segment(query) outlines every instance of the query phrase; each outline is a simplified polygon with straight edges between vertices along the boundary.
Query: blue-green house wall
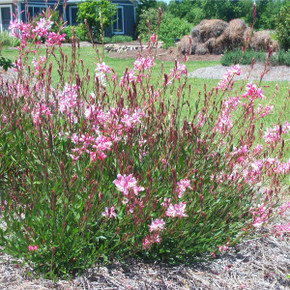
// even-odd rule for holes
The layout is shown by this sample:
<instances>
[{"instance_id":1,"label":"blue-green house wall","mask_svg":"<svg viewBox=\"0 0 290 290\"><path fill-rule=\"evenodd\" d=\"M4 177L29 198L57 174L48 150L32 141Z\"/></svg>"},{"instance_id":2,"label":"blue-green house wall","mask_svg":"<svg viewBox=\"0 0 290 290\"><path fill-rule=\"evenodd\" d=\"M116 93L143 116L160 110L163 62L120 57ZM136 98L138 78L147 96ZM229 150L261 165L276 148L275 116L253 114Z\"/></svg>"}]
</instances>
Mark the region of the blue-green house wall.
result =
<instances>
[{"instance_id":1,"label":"blue-green house wall","mask_svg":"<svg viewBox=\"0 0 290 290\"><path fill-rule=\"evenodd\" d=\"M1 30L7 30L7 20L8 16L12 21L11 13L16 13L16 8L18 12L23 12L17 17L24 22L32 20L38 12L49 7L54 8L59 11L59 15L66 21L68 25L73 25L77 24L76 16L77 8L77 4L81 2L81 0L66 0L68 1L60 0L19 0L16 2L13 0L8 0L3 3L1 1L0 8L2 7L5 14L3 18L3 24L1 21L1 16L0 18ZM112 21L112 25L105 30L105 36L112 36L116 34L121 35L129 35L133 37L135 36L136 26L136 17L135 12L136 6L138 2L135 0L112 0L111 2L116 5L119 12L122 11L122 29L116 29L116 21ZM5 7L9 7L9 9L4 9Z\"/></svg>"}]
</instances>

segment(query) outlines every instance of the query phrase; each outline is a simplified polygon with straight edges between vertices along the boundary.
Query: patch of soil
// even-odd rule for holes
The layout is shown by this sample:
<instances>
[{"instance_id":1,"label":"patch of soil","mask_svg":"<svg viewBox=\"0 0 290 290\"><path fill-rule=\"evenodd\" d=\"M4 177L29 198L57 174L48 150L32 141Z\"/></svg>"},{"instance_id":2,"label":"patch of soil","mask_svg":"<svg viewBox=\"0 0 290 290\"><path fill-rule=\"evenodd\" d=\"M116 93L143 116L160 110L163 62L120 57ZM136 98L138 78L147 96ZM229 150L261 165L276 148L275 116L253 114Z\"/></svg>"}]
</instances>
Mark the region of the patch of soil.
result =
<instances>
[{"instance_id":1,"label":"patch of soil","mask_svg":"<svg viewBox=\"0 0 290 290\"><path fill-rule=\"evenodd\" d=\"M177 60L179 61L183 61L186 57L188 61L218 61L221 59L222 55L213 55L209 54L203 55L184 55L179 52L177 47L173 47L168 49L158 48L158 49L156 53L156 59L162 61L173 61ZM108 54L108 57L120 59L126 59L131 58L135 59L140 55L140 51L136 50L127 50L129 51L119 52L112 52ZM130 43L124 43L124 45L128 44L132 44Z\"/></svg>"}]
</instances>

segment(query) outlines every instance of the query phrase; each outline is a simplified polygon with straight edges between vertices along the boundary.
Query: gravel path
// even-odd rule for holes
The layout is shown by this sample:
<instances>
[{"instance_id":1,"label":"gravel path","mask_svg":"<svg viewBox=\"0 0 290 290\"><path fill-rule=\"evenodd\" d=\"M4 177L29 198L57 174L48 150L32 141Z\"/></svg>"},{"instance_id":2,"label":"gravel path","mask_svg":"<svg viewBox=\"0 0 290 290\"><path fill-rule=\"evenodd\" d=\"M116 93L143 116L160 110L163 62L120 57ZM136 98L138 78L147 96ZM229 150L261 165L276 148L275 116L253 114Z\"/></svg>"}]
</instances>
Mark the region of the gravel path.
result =
<instances>
[{"instance_id":1,"label":"gravel path","mask_svg":"<svg viewBox=\"0 0 290 290\"><path fill-rule=\"evenodd\" d=\"M201 68L189 73L188 77L194 78L213 79L221 79L226 72L230 68L222 65L218 65L216 66ZM265 75L263 79L265 81L290 81L290 67L284 66L272 66L269 70ZM264 69L264 64L259 63L254 65L254 69L250 73L249 80L259 80L262 73ZM242 71L241 76L235 76L235 79L246 79L249 73L250 65L241 65Z\"/></svg>"}]
</instances>

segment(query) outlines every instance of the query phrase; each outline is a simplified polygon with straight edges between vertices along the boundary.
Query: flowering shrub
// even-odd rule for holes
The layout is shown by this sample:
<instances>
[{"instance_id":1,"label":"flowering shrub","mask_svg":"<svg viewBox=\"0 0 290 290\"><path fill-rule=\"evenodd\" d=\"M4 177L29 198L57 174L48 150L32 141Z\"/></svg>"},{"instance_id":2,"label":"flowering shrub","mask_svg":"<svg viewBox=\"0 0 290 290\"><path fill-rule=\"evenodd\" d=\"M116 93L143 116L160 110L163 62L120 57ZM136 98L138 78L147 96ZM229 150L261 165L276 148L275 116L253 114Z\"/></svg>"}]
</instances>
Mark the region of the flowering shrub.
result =
<instances>
[{"instance_id":1,"label":"flowering shrub","mask_svg":"<svg viewBox=\"0 0 290 290\"><path fill-rule=\"evenodd\" d=\"M282 116L272 128L264 129L261 120L267 117L273 108L260 105L259 100L266 97L259 85L251 83L240 89L235 88L234 76L241 73L238 65L231 68L217 87L196 96L186 84L186 65L176 62L169 75L164 74L158 86L151 79L157 37L150 37L149 48L136 61L132 69L128 68L120 78L101 60L97 63L93 79L88 71L80 65L76 67L77 47L73 42L71 64L60 48L65 35L60 32L52 34L47 30L51 23L49 19L42 19L35 24L11 22L11 28L20 39L19 54L15 61L16 78L10 83L0 83L0 154L1 158L0 177L0 206L1 212L0 243L7 252L17 257L22 257L35 268L51 277L72 275L80 272L96 263L106 263L132 255L138 257L171 262L185 262L193 259L195 255L207 252L213 256L224 251L253 229L262 225L268 221L278 201L283 178L290 172L290 161L285 158L285 139L289 138L289 122ZM56 59L59 69L59 84L54 88L51 84L52 58ZM46 37L46 55L39 55L39 37ZM28 57L32 54L34 58L31 64ZM281 233L282 226L276 232Z\"/></svg>"}]
</instances>

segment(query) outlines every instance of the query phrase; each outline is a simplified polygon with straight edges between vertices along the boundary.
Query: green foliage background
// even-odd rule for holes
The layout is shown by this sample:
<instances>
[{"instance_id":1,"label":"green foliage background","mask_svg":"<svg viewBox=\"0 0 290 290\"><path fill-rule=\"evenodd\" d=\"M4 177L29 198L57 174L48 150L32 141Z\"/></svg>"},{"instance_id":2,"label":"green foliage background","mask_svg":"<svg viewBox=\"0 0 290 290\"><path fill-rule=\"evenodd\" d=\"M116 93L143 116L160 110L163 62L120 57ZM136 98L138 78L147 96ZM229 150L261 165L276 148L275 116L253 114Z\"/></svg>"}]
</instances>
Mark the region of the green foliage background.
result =
<instances>
[{"instance_id":1,"label":"green foliage background","mask_svg":"<svg viewBox=\"0 0 290 290\"><path fill-rule=\"evenodd\" d=\"M199 23L204 19L221 19L228 21L237 18L242 18L249 26L253 21L253 0L247 0L171 0L167 6L166 3L154 0L141 0L142 4L137 7L137 32L143 39L148 32L146 21L149 20L153 32L156 27L159 6L163 13L159 36L159 39L165 43L165 47L171 46L175 38L179 38L184 35L189 33L191 28ZM289 8L289 1L285 0L256 0L256 12L255 29L258 30L270 29L279 31L277 37L281 47L287 50L289 46L290 15Z\"/></svg>"},{"instance_id":2,"label":"green foliage background","mask_svg":"<svg viewBox=\"0 0 290 290\"><path fill-rule=\"evenodd\" d=\"M78 8L77 19L84 32L87 30L84 21L86 19L89 27L92 31L94 37L99 38L101 27L101 21L99 13L101 13L103 28L104 29L110 25L112 19L116 12L115 5L110 2L111 1L105 0L87 0L78 4Z\"/></svg>"},{"instance_id":3,"label":"green foliage background","mask_svg":"<svg viewBox=\"0 0 290 290\"><path fill-rule=\"evenodd\" d=\"M173 45L176 38L180 38L184 35L189 34L192 27L190 23L183 19L178 18L167 12L162 15L162 19L158 35L160 40L164 41L164 47L169 47ZM150 23L151 32L155 34L157 29L158 15L158 10L153 8L149 8L149 10L143 10L142 14L141 14L139 23L137 27L137 31L143 40L148 38L148 34L147 19Z\"/></svg>"},{"instance_id":4,"label":"green foliage background","mask_svg":"<svg viewBox=\"0 0 290 290\"><path fill-rule=\"evenodd\" d=\"M288 3L288 5L281 8L278 15L277 14L276 23L276 28L277 38L280 45L282 49L288 50L290 47L290 3Z\"/></svg>"}]
</instances>

